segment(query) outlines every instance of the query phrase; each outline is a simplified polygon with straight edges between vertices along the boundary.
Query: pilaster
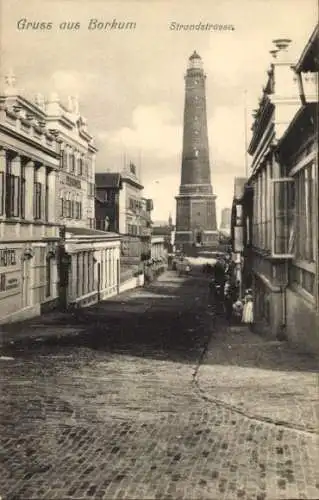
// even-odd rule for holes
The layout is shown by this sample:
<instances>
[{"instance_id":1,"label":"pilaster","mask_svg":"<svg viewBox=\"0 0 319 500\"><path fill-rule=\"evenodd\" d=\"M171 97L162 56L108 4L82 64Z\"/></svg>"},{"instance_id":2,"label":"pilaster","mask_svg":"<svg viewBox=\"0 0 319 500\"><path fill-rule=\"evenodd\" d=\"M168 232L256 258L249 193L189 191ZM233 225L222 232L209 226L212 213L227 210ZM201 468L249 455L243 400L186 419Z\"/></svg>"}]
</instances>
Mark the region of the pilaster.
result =
<instances>
[{"instance_id":1,"label":"pilaster","mask_svg":"<svg viewBox=\"0 0 319 500\"><path fill-rule=\"evenodd\" d=\"M57 198L56 194L57 188L57 173L55 170L51 170L48 175L48 222L52 223L56 223L56 219L57 211L56 213L57 205Z\"/></svg>"},{"instance_id":2,"label":"pilaster","mask_svg":"<svg viewBox=\"0 0 319 500\"><path fill-rule=\"evenodd\" d=\"M25 190L26 194L25 199L25 219L31 222L34 218L33 208L34 196L34 174L35 166L34 162L30 161L24 165L25 170Z\"/></svg>"}]
</instances>

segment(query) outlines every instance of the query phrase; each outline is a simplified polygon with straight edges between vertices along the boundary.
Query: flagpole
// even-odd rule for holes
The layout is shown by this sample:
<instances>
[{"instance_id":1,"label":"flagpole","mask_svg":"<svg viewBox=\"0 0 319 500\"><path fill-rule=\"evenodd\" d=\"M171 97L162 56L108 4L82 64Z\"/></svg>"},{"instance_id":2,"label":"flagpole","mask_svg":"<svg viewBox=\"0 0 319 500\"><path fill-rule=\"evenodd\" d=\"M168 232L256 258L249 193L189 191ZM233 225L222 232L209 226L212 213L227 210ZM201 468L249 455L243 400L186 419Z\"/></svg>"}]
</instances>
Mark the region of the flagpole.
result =
<instances>
[{"instance_id":1,"label":"flagpole","mask_svg":"<svg viewBox=\"0 0 319 500\"><path fill-rule=\"evenodd\" d=\"M139 148L139 180L142 185L142 158L141 151Z\"/></svg>"},{"instance_id":2,"label":"flagpole","mask_svg":"<svg viewBox=\"0 0 319 500\"><path fill-rule=\"evenodd\" d=\"M248 160L247 151L248 147L247 132L247 91L245 88L244 93L244 144L245 150L244 155L245 163L245 175L247 179L248 177Z\"/></svg>"}]
</instances>

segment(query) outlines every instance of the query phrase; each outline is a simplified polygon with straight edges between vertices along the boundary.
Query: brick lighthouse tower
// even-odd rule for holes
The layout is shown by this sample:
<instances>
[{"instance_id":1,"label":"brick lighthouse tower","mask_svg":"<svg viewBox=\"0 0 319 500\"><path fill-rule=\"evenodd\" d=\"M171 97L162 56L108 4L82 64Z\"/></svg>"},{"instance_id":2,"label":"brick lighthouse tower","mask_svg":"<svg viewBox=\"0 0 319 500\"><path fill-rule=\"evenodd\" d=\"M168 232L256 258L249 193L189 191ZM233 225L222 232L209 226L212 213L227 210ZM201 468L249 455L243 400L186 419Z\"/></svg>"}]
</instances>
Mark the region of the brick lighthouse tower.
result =
<instances>
[{"instance_id":1,"label":"brick lighthouse tower","mask_svg":"<svg viewBox=\"0 0 319 500\"><path fill-rule=\"evenodd\" d=\"M205 76L200 56L195 52L189 57L187 72L185 76L185 94L184 117L183 147L181 173L181 181L179 193L176 197L176 228L175 241L176 249L182 249L187 253L187 248L216 246L218 239L215 198L211 183L206 109Z\"/></svg>"}]
</instances>

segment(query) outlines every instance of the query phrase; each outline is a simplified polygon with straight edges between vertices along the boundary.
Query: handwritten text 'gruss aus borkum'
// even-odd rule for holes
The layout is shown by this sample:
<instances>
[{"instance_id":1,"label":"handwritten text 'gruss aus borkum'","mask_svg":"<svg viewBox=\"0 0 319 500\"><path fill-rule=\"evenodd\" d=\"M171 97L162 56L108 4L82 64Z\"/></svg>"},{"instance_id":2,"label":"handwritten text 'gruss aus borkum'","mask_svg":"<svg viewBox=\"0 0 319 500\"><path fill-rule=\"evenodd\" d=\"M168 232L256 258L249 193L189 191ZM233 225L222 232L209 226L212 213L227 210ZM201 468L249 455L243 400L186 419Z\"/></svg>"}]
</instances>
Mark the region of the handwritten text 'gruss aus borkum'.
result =
<instances>
[{"instance_id":1,"label":"handwritten text 'gruss aus borkum'","mask_svg":"<svg viewBox=\"0 0 319 500\"><path fill-rule=\"evenodd\" d=\"M95 18L89 19L85 26L78 21L64 21L55 25L52 21L46 21L30 20L26 18L23 18L17 21L17 29L20 31L32 30L37 31L49 31L56 28L62 31L75 31L79 30L83 27L90 31L107 31L118 30L127 31L136 29L137 23L130 21L119 21L115 18L111 21L106 21Z\"/></svg>"}]
</instances>

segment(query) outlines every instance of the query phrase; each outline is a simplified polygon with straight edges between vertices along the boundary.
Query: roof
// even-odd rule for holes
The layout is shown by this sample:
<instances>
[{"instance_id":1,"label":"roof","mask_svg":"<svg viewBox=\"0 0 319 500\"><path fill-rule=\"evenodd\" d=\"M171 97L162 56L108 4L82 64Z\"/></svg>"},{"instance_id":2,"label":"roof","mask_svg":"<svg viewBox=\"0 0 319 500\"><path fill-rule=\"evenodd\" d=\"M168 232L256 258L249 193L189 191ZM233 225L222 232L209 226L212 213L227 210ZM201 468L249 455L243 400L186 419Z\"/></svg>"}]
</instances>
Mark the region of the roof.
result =
<instances>
[{"instance_id":1,"label":"roof","mask_svg":"<svg viewBox=\"0 0 319 500\"><path fill-rule=\"evenodd\" d=\"M95 181L96 187L111 187L121 189L122 187L122 178L120 173L114 173L108 172L106 173L96 173L95 176Z\"/></svg>"},{"instance_id":2,"label":"roof","mask_svg":"<svg viewBox=\"0 0 319 500\"><path fill-rule=\"evenodd\" d=\"M201 59L201 58L197 52L196 51L195 49L193 53L189 58L190 60L197 59Z\"/></svg>"},{"instance_id":3,"label":"roof","mask_svg":"<svg viewBox=\"0 0 319 500\"><path fill-rule=\"evenodd\" d=\"M299 109L291 121L285 132L278 142L277 145L277 150L287 145L292 147L296 147L296 140L292 140L293 135L299 136L299 125L303 120L308 118L313 124L315 130L317 129L318 111L318 103L314 102L312 103L308 103L300 108Z\"/></svg>"},{"instance_id":4,"label":"roof","mask_svg":"<svg viewBox=\"0 0 319 500\"><path fill-rule=\"evenodd\" d=\"M67 227L66 229L66 233L73 235L71 236L86 237L108 237L113 239L116 238L120 238L120 235L116 233L103 231L89 228L81 227Z\"/></svg>"},{"instance_id":5,"label":"roof","mask_svg":"<svg viewBox=\"0 0 319 500\"><path fill-rule=\"evenodd\" d=\"M298 73L301 72L308 72L306 71L317 72L319 69L319 24L317 24L310 37L296 65L295 64L295 69Z\"/></svg>"}]
</instances>

